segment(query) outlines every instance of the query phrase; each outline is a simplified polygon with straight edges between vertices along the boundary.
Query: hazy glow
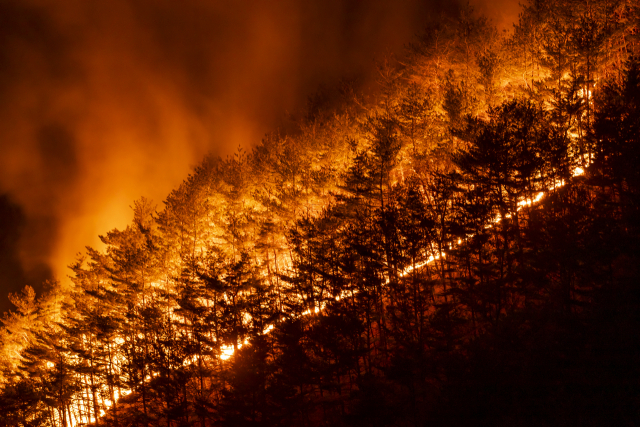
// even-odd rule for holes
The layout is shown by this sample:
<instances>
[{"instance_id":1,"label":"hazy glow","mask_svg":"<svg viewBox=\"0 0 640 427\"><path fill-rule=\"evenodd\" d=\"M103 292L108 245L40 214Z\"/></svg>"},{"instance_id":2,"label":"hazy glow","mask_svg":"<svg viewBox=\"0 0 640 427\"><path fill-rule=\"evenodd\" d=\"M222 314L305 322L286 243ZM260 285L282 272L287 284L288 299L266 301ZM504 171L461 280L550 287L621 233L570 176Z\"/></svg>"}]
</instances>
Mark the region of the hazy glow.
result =
<instances>
[{"instance_id":1,"label":"hazy glow","mask_svg":"<svg viewBox=\"0 0 640 427\"><path fill-rule=\"evenodd\" d=\"M0 194L8 193L25 213L27 224L21 237L18 257L23 270L49 276L49 268L58 279L67 280L67 266L86 245L102 249L98 236L114 228L124 228L131 220L130 204L142 195L160 203L187 175L207 151L224 156L235 151L239 145L247 149L259 143L264 134L282 125L285 116L302 108L321 83L330 87L344 78L356 78L365 86L376 78L372 61L377 54L400 50L444 6L419 0L350 2L338 0L298 0L238 2L197 0L177 3L146 0L112 0L107 2L8 0L0 5L0 14L6 15L1 29L3 68L0 81Z\"/></svg>"}]
</instances>

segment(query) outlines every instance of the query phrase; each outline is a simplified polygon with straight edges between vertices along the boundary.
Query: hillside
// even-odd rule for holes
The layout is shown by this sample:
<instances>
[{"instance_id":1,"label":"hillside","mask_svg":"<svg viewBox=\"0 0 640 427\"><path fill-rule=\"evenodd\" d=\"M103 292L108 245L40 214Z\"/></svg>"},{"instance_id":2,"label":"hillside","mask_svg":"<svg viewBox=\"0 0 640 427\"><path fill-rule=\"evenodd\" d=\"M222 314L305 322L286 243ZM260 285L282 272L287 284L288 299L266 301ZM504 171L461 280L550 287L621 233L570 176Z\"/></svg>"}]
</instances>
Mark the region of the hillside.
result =
<instances>
[{"instance_id":1,"label":"hillside","mask_svg":"<svg viewBox=\"0 0 640 427\"><path fill-rule=\"evenodd\" d=\"M49 282L47 294L37 297L31 288L10 297L16 309L2 320L0 426L72 426L90 424L117 426L229 426L638 425L640 393L640 270L640 7L633 1L571 1L529 2L512 34L501 34L469 8L429 29L399 56L380 65L376 95L355 93L349 83L317 93L295 129L269 134L253 150L222 159L210 155L158 206L143 197L133 204L134 221L125 230L113 230L100 237L108 248L103 252L88 248L71 267L73 287Z\"/></svg>"}]
</instances>

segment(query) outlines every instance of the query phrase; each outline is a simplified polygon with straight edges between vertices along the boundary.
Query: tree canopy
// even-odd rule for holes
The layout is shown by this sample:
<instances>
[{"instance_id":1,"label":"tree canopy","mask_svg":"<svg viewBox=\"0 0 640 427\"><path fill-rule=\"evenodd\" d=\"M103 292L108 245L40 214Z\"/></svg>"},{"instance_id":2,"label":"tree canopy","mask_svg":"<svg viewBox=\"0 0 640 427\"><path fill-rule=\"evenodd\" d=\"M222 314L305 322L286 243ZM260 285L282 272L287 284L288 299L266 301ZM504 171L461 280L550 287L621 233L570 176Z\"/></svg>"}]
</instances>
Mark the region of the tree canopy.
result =
<instances>
[{"instance_id":1,"label":"tree canopy","mask_svg":"<svg viewBox=\"0 0 640 427\"><path fill-rule=\"evenodd\" d=\"M362 96L341 86L339 106L328 111L312 102L294 132L269 134L249 152L241 151L225 159L207 156L160 207L143 197L132 205L133 221L124 229L103 234L104 252L88 247L72 266L72 287L52 282L40 297L29 287L10 297L15 309L5 315L0 333L0 426L255 426L581 425L633 425L638 424L640 323L640 62L640 8L633 0L531 1L525 5L512 34L501 34L469 7L429 28L396 60L381 66L379 86L374 96Z\"/></svg>"}]
</instances>

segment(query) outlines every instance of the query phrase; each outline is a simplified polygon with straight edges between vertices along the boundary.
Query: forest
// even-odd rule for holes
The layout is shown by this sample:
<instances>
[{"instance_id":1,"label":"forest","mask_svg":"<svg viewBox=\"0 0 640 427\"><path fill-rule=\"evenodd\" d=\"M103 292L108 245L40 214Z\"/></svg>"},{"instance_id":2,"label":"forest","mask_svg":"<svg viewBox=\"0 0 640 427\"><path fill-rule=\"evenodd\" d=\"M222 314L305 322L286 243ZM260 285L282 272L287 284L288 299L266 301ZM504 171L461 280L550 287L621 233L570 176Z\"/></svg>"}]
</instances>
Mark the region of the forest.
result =
<instances>
[{"instance_id":1,"label":"forest","mask_svg":"<svg viewBox=\"0 0 640 427\"><path fill-rule=\"evenodd\" d=\"M251 150L223 158L208 155L160 206L143 197L132 204L133 220L124 230L114 229L101 236L107 250L86 249L70 267L72 283L48 282L42 296L29 287L9 296L15 309L5 314L0 331L0 426L427 426L640 426L640 5L634 0L530 0L524 6L512 32L501 33L469 7L427 29L403 52L379 64L375 91L360 94L349 81L314 94L292 129L270 133Z\"/></svg>"}]
</instances>

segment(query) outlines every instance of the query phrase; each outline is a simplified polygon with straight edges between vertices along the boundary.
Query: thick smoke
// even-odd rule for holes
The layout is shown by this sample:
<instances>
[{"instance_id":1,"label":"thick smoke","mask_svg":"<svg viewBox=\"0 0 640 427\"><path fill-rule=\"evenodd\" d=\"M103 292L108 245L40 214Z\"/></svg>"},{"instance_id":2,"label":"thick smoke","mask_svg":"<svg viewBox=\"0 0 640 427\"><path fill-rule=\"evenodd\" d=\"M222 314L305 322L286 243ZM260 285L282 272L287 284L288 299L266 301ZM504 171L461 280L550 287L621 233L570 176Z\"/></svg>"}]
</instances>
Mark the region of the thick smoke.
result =
<instances>
[{"instance_id":1,"label":"thick smoke","mask_svg":"<svg viewBox=\"0 0 640 427\"><path fill-rule=\"evenodd\" d=\"M0 3L0 250L0 311L7 308L6 294L29 284L36 286L48 277L65 278L68 265L85 245L99 246L98 235L129 223L131 202L143 195L160 202L181 181L206 152L227 155L240 146L249 148L280 123L285 112L300 109L319 83L331 85L343 76L368 78L376 53L398 50L448 7L449 1L319 0L186 1L152 0L55 0L6 0Z\"/></svg>"}]
</instances>

